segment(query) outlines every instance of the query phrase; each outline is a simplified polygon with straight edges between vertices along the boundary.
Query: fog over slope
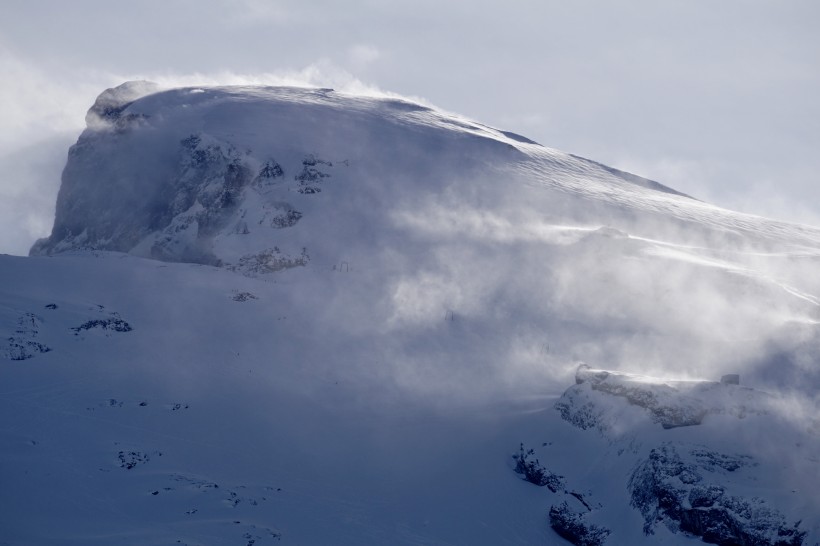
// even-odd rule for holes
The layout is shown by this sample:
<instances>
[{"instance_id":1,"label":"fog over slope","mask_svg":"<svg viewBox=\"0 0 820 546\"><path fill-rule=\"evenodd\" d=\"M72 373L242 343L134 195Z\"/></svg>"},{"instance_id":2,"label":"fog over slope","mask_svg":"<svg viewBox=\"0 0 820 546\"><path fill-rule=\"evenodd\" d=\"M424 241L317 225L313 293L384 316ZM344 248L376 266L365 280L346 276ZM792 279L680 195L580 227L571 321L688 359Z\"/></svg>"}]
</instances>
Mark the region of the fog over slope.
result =
<instances>
[{"instance_id":1,"label":"fog over slope","mask_svg":"<svg viewBox=\"0 0 820 546\"><path fill-rule=\"evenodd\" d=\"M820 230L715 208L658 183L539 145L524 137L401 99L347 95L327 89L260 87L159 88L147 82L130 82L100 95L64 170L53 231L26 259L3 258L2 325L9 341L1 371L2 429L8 437L3 474L23 493L0 493L13 543L98 543L113 535L124 543L209 543L207 536L294 543L557 544L561 518L608 530L609 544L687 543L700 532L692 514L730 511L752 528L800 543L820 540L817 503L806 484L820 485L816 463ZM678 465L720 494L705 505L666 511L651 504L668 481L661 469ZM527 453L522 444L560 479L540 487L518 480L513 465ZM632 376L575 376L580 360L600 369L644 375L648 390L634 389ZM718 380L723 374L741 374L741 385L669 383L673 380ZM761 445L757 437L777 429L777 446ZM140 498L134 513L113 509ZM283 490L296 495L265 504ZM89 515L104 505L104 516L94 521ZM46 495L50 509L34 514ZM700 495L693 484L680 497Z\"/></svg>"}]
</instances>

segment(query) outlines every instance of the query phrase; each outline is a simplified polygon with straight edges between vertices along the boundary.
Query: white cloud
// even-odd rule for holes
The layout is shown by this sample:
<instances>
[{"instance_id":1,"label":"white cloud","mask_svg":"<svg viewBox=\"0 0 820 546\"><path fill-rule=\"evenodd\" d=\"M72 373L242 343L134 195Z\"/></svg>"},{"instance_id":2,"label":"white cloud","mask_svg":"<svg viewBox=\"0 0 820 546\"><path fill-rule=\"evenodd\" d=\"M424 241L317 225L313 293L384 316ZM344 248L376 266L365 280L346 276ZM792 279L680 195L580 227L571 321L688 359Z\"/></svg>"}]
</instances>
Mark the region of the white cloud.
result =
<instances>
[{"instance_id":1,"label":"white cloud","mask_svg":"<svg viewBox=\"0 0 820 546\"><path fill-rule=\"evenodd\" d=\"M110 79L100 74L86 74L86 78L63 79L48 74L24 59L15 56L5 49L0 49L0 73L4 82L0 89L0 154L0 252L24 255L35 240L48 234L51 228L60 176L68 148L83 129L85 113L98 93L110 84Z\"/></svg>"},{"instance_id":2,"label":"white cloud","mask_svg":"<svg viewBox=\"0 0 820 546\"><path fill-rule=\"evenodd\" d=\"M364 69L369 65L379 60L382 56L381 52L374 46L362 44L358 44L351 47L348 51L348 58L354 68L360 69Z\"/></svg>"},{"instance_id":3,"label":"white cloud","mask_svg":"<svg viewBox=\"0 0 820 546\"><path fill-rule=\"evenodd\" d=\"M31 139L42 138L52 132L75 131L84 127L84 115L89 105L88 98L92 98L99 92L93 90L94 84L85 84L76 80L68 81L55 79L34 66L4 50L0 49L0 72L3 76L3 84L0 88L0 115L4 121L0 128L0 149L6 152L25 145Z\"/></svg>"}]
</instances>

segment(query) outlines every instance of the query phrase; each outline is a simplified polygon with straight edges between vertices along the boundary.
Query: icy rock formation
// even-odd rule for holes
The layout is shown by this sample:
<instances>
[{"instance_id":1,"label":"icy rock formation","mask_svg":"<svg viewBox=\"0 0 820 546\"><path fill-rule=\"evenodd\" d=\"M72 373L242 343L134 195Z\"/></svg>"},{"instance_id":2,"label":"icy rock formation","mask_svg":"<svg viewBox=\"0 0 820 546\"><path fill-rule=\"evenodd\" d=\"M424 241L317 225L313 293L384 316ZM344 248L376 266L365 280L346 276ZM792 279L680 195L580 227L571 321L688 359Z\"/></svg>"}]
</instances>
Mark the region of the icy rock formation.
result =
<instances>
[{"instance_id":1,"label":"icy rock formation","mask_svg":"<svg viewBox=\"0 0 820 546\"><path fill-rule=\"evenodd\" d=\"M138 114L129 114L123 115L124 110L136 100L159 91L159 86L153 82L143 81L129 81L115 88L110 88L101 93L86 115L86 122L89 128L108 130L114 129L121 130L127 129L129 125L143 117Z\"/></svg>"},{"instance_id":2,"label":"icy rock formation","mask_svg":"<svg viewBox=\"0 0 820 546\"><path fill-rule=\"evenodd\" d=\"M610 428L613 421L617 420L612 410L627 411L616 401L621 400L648 413L651 419L666 429L684 426L699 425L708 414L729 414L741 418L748 414L762 412L769 397L766 393L732 384L709 381L669 381L591 368L581 363L576 372L576 385L568 389L556 404L556 408L565 420L582 429L597 428L603 431Z\"/></svg>"},{"instance_id":3,"label":"icy rock formation","mask_svg":"<svg viewBox=\"0 0 820 546\"><path fill-rule=\"evenodd\" d=\"M727 546L800 546L808 532L801 530L801 521L792 522L775 506L778 501L766 500L749 493L759 487L760 473L766 471L752 455L727 453L717 448L685 442L664 440L678 427L704 425L709 415L727 415L741 419L747 416L768 416L775 406L771 395L729 382L697 381L671 381L592 368L581 364L576 373L576 384L568 389L555 406L564 420L581 429L596 429L611 441L629 444L628 451L645 454L638 458L627 485L631 505L643 514L645 534L653 534L658 523L665 525L670 531L699 538L705 542ZM574 516L554 509L550 514L551 519L570 529L584 529ZM650 422L662 425L662 429L647 427ZM651 438L649 446L642 448L641 444ZM566 533L553 524L559 534Z\"/></svg>"},{"instance_id":4,"label":"icy rock formation","mask_svg":"<svg viewBox=\"0 0 820 546\"><path fill-rule=\"evenodd\" d=\"M0 354L11 360L26 360L32 358L38 353L50 352L50 348L37 340L38 335L43 323L43 319L32 313L25 313L17 319L17 327L12 336L8 337L6 346Z\"/></svg>"},{"instance_id":5,"label":"icy rock formation","mask_svg":"<svg viewBox=\"0 0 820 546\"><path fill-rule=\"evenodd\" d=\"M309 260L306 249L281 250L271 243L278 241L272 231L295 227L304 214L284 199L291 190L307 195L320 192L333 164L307 151L285 151L300 159L287 185L285 168L264 149L257 157L246 140L224 132L229 122L221 120L210 128L217 136L201 130L201 121L185 117L187 104L167 104L161 100L151 103L159 88L148 82L130 82L102 93L87 114L87 129L70 151L59 196L57 215L51 237L38 241L31 250L32 256L70 251L97 250L121 251L165 261L189 262L220 266L247 274L258 275L306 265ZM225 241L232 236L252 235L250 244L235 245ZM236 123L246 129L245 119ZM197 89L185 91L198 96Z\"/></svg>"},{"instance_id":6,"label":"icy rock formation","mask_svg":"<svg viewBox=\"0 0 820 546\"><path fill-rule=\"evenodd\" d=\"M645 519L644 533L652 534L656 523L664 523L672 532L679 531L700 538L705 542L725 546L798 546L802 544L806 533L799 530L800 522L789 524L783 515L760 499L733 495L725 483L727 474L741 474L743 470L755 465L751 457L730 455L699 448L689 448L666 443L650 452L649 457L640 463L630 478L629 487L632 505L640 510ZM754 484L754 472L734 478L750 485Z\"/></svg>"},{"instance_id":7,"label":"icy rock formation","mask_svg":"<svg viewBox=\"0 0 820 546\"><path fill-rule=\"evenodd\" d=\"M565 481L563 477L552 472L545 467L540 463L539 459L535 458L533 449L525 450L523 443L519 446L519 452L513 455L515 462L515 466L514 471L522 476L524 480L539 486L545 486L554 493L562 489L565 485Z\"/></svg>"},{"instance_id":8,"label":"icy rock formation","mask_svg":"<svg viewBox=\"0 0 820 546\"><path fill-rule=\"evenodd\" d=\"M790 523L782 513L768 502L749 494L755 487L761 471L756 460L751 455L723 453L719 450L683 442L663 441L638 461L627 485L631 503L644 517L646 534L653 534L656 525L662 522L669 530L700 538L705 542L727 546L797 546L802 544L807 532L800 530L800 522ZM631 430L633 441L644 436L641 422L659 423L666 430L687 426L701 425L708 416L722 414L742 418L746 415L767 415L772 402L770 395L729 382L695 381L670 381L592 368L582 363L576 373L576 385L568 389L556 404L556 408L565 420L581 429L596 429L614 439L625 429ZM576 522L564 514L564 520ZM569 528L576 529L579 524L573 523Z\"/></svg>"},{"instance_id":9,"label":"icy rock formation","mask_svg":"<svg viewBox=\"0 0 820 546\"><path fill-rule=\"evenodd\" d=\"M565 501L560 504L552 506L549 511L549 519L551 527L563 538L576 546L602 546L611 532L605 528L586 521L585 513L573 510Z\"/></svg>"}]
</instances>

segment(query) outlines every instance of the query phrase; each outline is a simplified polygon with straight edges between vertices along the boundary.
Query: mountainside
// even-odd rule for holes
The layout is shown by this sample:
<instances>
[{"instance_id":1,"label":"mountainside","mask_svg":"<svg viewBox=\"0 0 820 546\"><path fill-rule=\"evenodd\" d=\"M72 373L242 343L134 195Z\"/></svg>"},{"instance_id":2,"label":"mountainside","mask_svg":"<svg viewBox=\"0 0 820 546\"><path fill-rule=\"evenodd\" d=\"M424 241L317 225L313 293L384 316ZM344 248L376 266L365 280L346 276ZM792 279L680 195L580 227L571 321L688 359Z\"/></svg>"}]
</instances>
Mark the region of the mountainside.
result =
<instances>
[{"instance_id":1,"label":"mountainside","mask_svg":"<svg viewBox=\"0 0 820 546\"><path fill-rule=\"evenodd\" d=\"M389 215L429 213L431 195L441 208L466 207L509 213L507 221L518 227L514 212L530 215L535 208L542 223L547 218L607 221L633 227L623 209L645 221L663 222L665 229L693 230L739 242L745 234L792 245L807 244L813 248L820 244L820 230L781 223L731 212L698 202L658 183L541 146L525 138L402 100L344 96L327 89L271 88L187 88L159 92L147 82L131 82L102 94L87 115L88 127L69 154L58 201L57 215L52 236L34 246L33 255L76 249L116 250L165 260L237 265L245 255L237 256L237 248L254 250L273 241L292 242L305 228L280 233L275 230L295 226L311 208L337 215L336 229L352 220L343 207L354 204L357 217L389 223ZM344 197L317 195L323 192L345 193ZM583 207L576 207L576 197L587 198ZM358 239L339 234L349 245Z\"/></svg>"},{"instance_id":2,"label":"mountainside","mask_svg":"<svg viewBox=\"0 0 820 546\"><path fill-rule=\"evenodd\" d=\"M0 351L0 544L561 544L741 544L814 545L820 541L818 385L820 230L727 211L642 178L536 144L526 138L406 101L296 88L228 87L161 90L146 82L131 82L102 94L87 115L88 128L68 153L52 235L36 243L29 258L0 257L0 330L8 341Z\"/></svg>"}]
</instances>

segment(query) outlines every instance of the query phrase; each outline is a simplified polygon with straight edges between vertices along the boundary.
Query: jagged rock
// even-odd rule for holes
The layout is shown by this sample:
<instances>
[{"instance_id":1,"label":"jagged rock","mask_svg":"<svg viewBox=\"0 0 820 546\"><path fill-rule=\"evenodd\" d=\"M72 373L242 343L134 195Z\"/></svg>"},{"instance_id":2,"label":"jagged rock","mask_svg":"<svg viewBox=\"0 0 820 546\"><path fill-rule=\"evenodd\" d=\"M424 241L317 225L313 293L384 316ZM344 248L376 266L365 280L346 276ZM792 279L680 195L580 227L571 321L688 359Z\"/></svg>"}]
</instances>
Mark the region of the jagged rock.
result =
<instances>
[{"instance_id":1,"label":"jagged rock","mask_svg":"<svg viewBox=\"0 0 820 546\"><path fill-rule=\"evenodd\" d=\"M234 235L249 235L256 225L277 230L295 226L304 214L280 199L284 192L293 190L304 195L321 192L320 183L330 176L326 171L333 164L312 154L302 155L294 187L284 186L285 166L270 155L263 159L256 157L247 143L227 133L211 134L199 124L174 124L138 99L159 91L155 85L144 82L132 82L102 93L89 112L87 129L70 151L57 204L57 214L51 236L35 243L31 255L48 255L62 252L103 250L125 252L164 261L196 263L260 273L307 265L306 257L271 256L269 249L275 242L265 240L264 230L259 230L240 251L225 238ZM283 152L287 159L294 161L293 152ZM183 108L173 115L185 117ZM142 150L136 157L131 153L134 149ZM162 127L161 136L153 131Z\"/></svg>"},{"instance_id":2,"label":"jagged rock","mask_svg":"<svg viewBox=\"0 0 820 546\"><path fill-rule=\"evenodd\" d=\"M284 176L284 171L280 164L272 159L268 159L263 165L253 182L254 185L263 188L270 186L275 183L276 179L283 178Z\"/></svg>"},{"instance_id":3,"label":"jagged rock","mask_svg":"<svg viewBox=\"0 0 820 546\"><path fill-rule=\"evenodd\" d=\"M301 219L302 215L299 211L293 210L288 210L278 215L274 216L270 219L270 226L279 229L293 226Z\"/></svg>"},{"instance_id":4,"label":"jagged rock","mask_svg":"<svg viewBox=\"0 0 820 546\"><path fill-rule=\"evenodd\" d=\"M600 546L604 544L610 534L609 529L587 522L585 513L572 510L567 503L563 503L550 507L549 514L550 526L562 537L576 546Z\"/></svg>"},{"instance_id":5,"label":"jagged rock","mask_svg":"<svg viewBox=\"0 0 820 546\"><path fill-rule=\"evenodd\" d=\"M302 249L302 253L298 256L294 257L283 253L277 246L259 253L242 256L237 263L227 266L230 270L239 272L245 275L250 276L273 273L279 271L296 267L302 267L306 266L310 259L305 248Z\"/></svg>"},{"instance_id":6,"label":"jagged rock","mask_svg":"<svg viewBox=\"0 0 820 546\"><path fill-rule=\"evenodd\" d=\"M664 428L699 425L708 414L729 414L741 418L748 414L764 412L770 396L765 393L733 384L710 381L671 381L591 368L581 363L576 372L576 385L568 389L555 406L565 420L582 429L595 428L605 432L618 418L613 412L614 400L624 400L631 406L644 409L652 421L660 424Z\"/></svg>"},{"instance_id":7,"label":"jagged rock","mask_svg":"<svg viewBox=\"0 0 820 546\"><path fill-rule=\"evenodd\" d=\"M146 453L141 451L132 450L128 451L122 450L118 452L119 467L124 469L130 470L140 465L148 463L151 459L152 455L162 456L161 452Z\"/></svg>"},{"instance_id":8,"label":"jagged rock","mask_svg":"<svg viewBox=\"0 0 820 546\"><path fill-rule=\"evenodd\" d=\"M130 324L118 317L112 317L105 319L94 319L87 321L79 326L71 329L76 335L85 330L98 329L106 331L124 332L128 332L132 330Z\"/></svg>"},{"instance_id":9,"label":"jagged rock","mask_svg":"<svg viewBox=\"0 0 820 546\"><path fill-rule=\"evenodd\" d=\"M592 389L616 396L625 398L630 404L645 408L651 412L653 419L661 424L665 428L695 425L700 424L707 411L701 401L694 397L688 395L687 389L682 389L663 382L647 383L639 381L632 381L631 377L602 370L593 370L587 366L581 364L576 373L576 384L589 383Z\"/></svg>"},{"instance_id":10,"label":"jagged rock","mask_svg":"<svg viewBox=\"0 0 820 546\"><path fill-rule=\"evenodd\" d=\"M289 203L283 202L277 202L263 207L264 214L258 222L261 225L265 225L277 229L281 229L294 226L302 218L303 214L292 207Z\"/></svg>"},{"instance_id":11,"label":"jagged rock","mask_svg":"<svg viewBox=\"0 0 820 546\"><path fill-rule=\"evenodd\" d=\"M9 337L7 346L4 352L6 357L10 360L20 361L29 359L34 357L36 353L43 353L51 351L49 347L36 341L28 339L23 339L19 337Z\"/></svg>"},{"instance_id":12,"label":"jagged rock","mask_svg":"<svg viewBox=\"0 0 820 546\"><path fill-rule=\"evenodd\" d=\"M563 488L565 483L564 478L550 471L542 465L537 458L529 458L534 455L534 449L525 450L523 443L519 447L519 452L512 456L516 462L514 470L517 473L522 475L523 479L538 486L545 486L553 492L557 492Z\"/></svg>"},{"instance_id":13,"label":"jagged rock","mask_svg":"<svg viewBox=\"0 0 820 546\"><path fill-rule=\"evenodd\" d=\"M319 159L312 155L308 155L302 162L303 168L301 172L294 176L299 185L299 192L305 194L310 194L317 193L321 191L319 184L323 179L330 177L330 174L320 171L317 165L324 165L332 168L332 162Z\"/></svg>"},{"instance_id":14,"label":"jagged rock","mask_svg":"<svg viewBox=\"0 0 820 546\"><path fill-rule=\"evenodd\" d=\"M607 428L604 410L598 405L594 399L590 399L589 394L589 386L583 387L573 387L567 390L557 402L554 406L564 420L581 429L586 430L593 428L597 428L602 431Z\"/></svg>"},{"instance_id":15,"label":"jagged rock","mask_svg":"<svg viewBox=\"0 0 820 546\"><path fill-rule=\"evenodd\" d=\"M754 463L750 457L729 455L703 449L690 450L683 455L674 445L667 443L650 451L649 457L640 463L631 476L628 487L632 505L640 510L645 519L644 532L652 535L656 524L663 523L673 532L679 531L700 538L705 542L725 546L802 546L806 533L799 529L800 522L789 525L783 515L759 499L733 495L726 485L717 483L721 473L735 472Z\"/></svg>"},{"instance_id":16,"label":"jagged rock","mask_svg":"<svg viewBox=\"0 0 820 546\"><path fill-rule=\"evenodd\" d=\"M251 300L255 300L259 298L253 294L249 292L243 291L245 292L235 292L232 297L233 301L241 302L245 302Z\"/></svg>"},{"instance_id":17,"label":"jagged rock","mask_svg":"<svg viewBox=\"0 0 820 546\"><path fill-rule=\"evenodd\" d=\"M7 338L7 344L1 354L6 358L10 360L20 361L32 358L38 353L43 353L51 351L51 348L40 342L36 339L44 322L42 318L32 313L27 312L22 314L17 320L17 326L13 335Z\"/></svg>"},{"instance_id":18,"label":"jagged rock","mask_svg":"<svg viewBox=\"0 0 820 546\"><path fill-rule=\"evenodd\" d=\"M121 129L127 127L129 121L140 118L139 114L123 115L124 110L137 99L156 92L160 89L157 84L147 81L128 81L116 87L107 89L100 94L86 115L86 122L90 128L99 129L109 127Z\"/></svg>"}]
</instances>

